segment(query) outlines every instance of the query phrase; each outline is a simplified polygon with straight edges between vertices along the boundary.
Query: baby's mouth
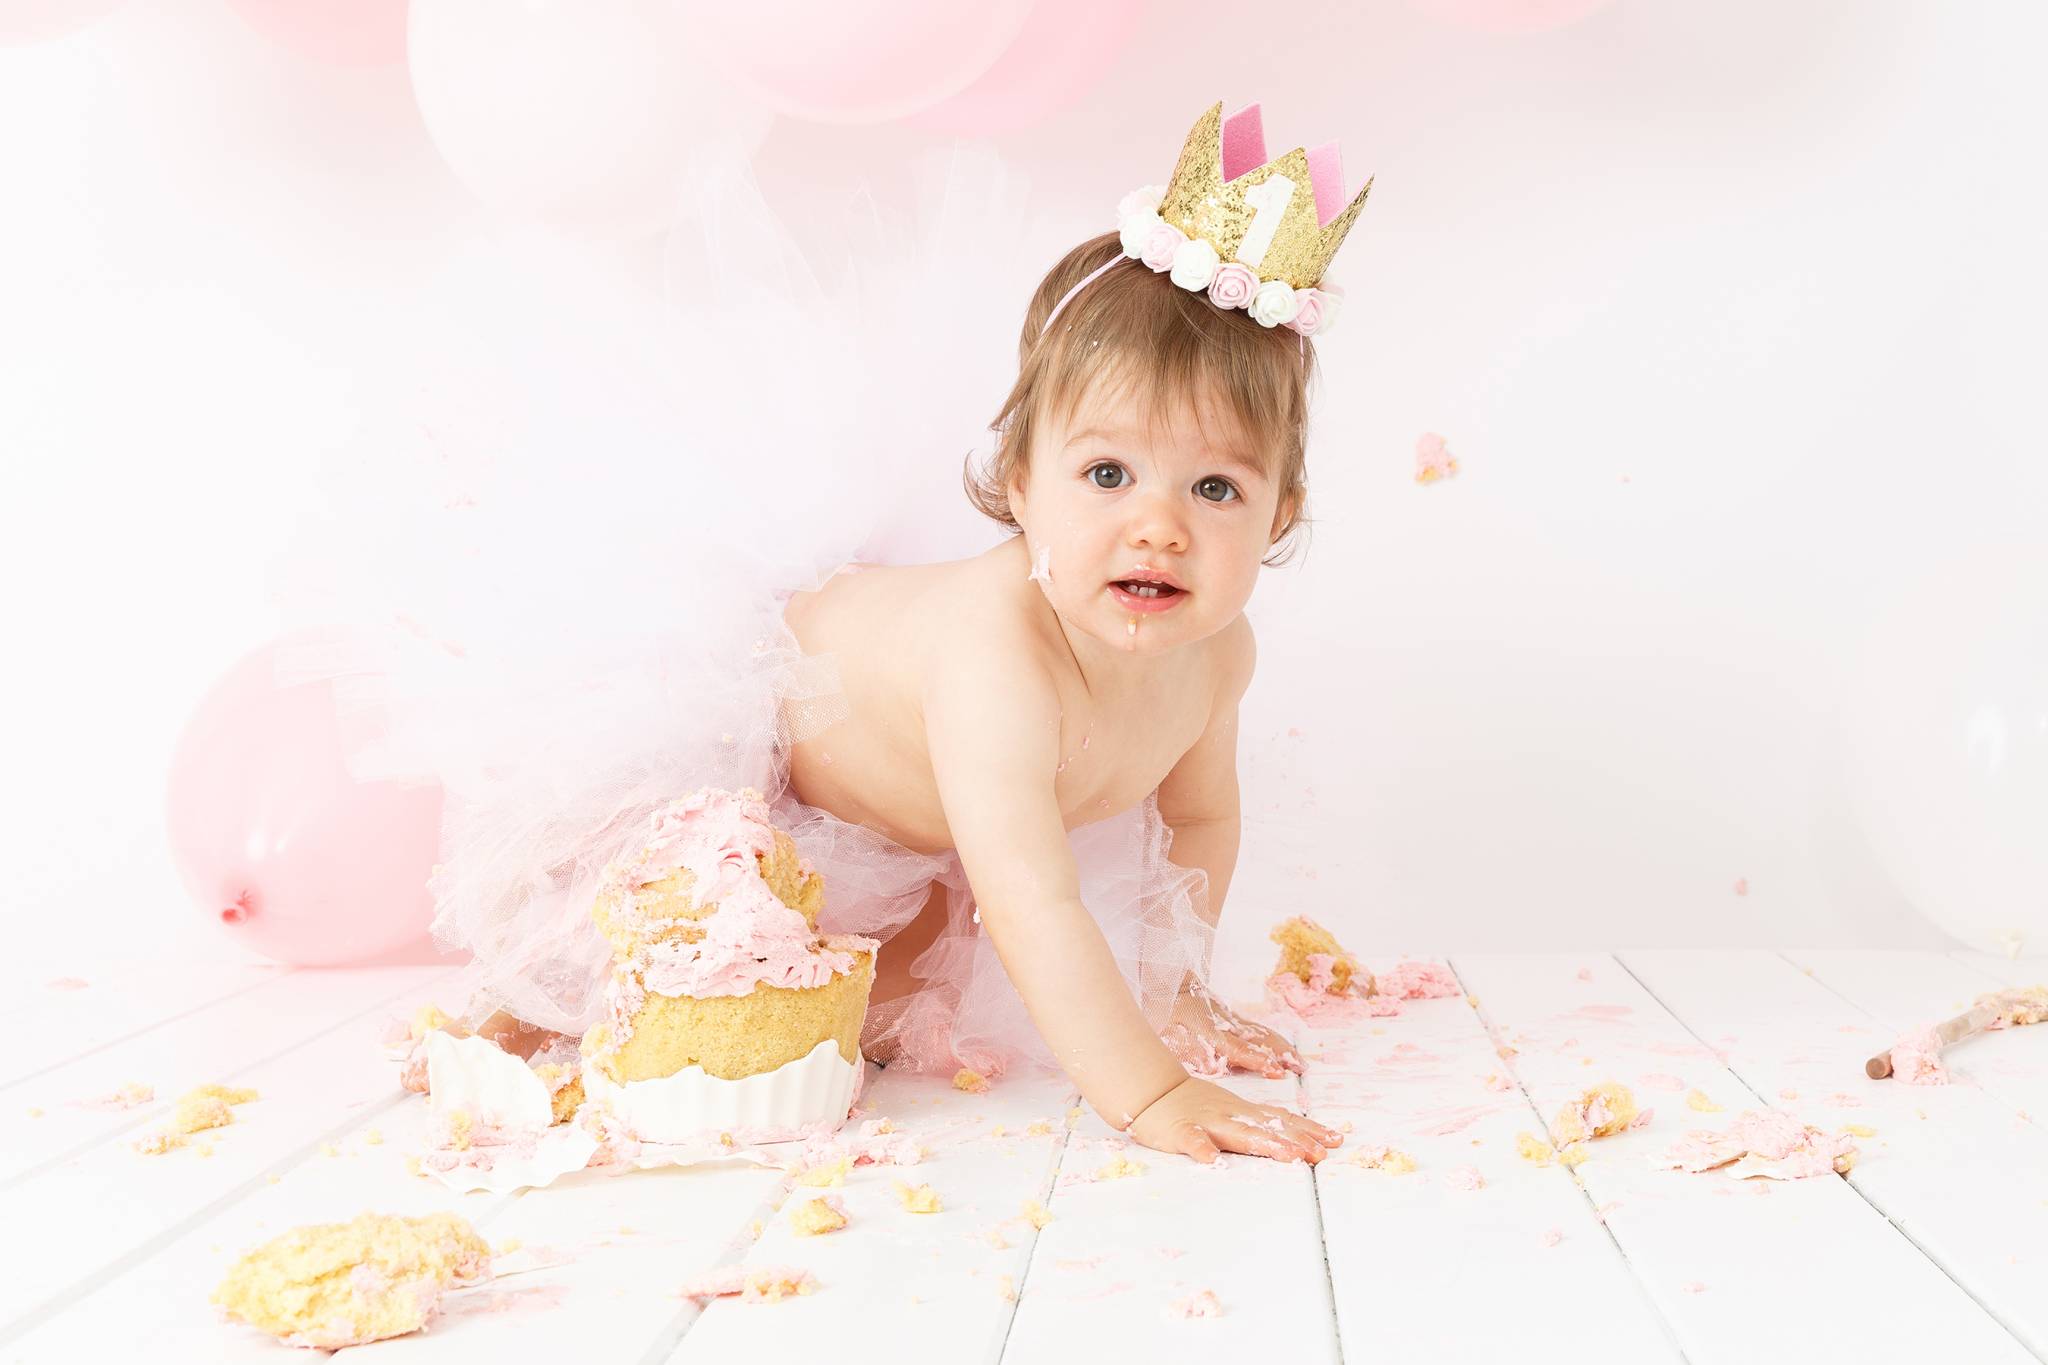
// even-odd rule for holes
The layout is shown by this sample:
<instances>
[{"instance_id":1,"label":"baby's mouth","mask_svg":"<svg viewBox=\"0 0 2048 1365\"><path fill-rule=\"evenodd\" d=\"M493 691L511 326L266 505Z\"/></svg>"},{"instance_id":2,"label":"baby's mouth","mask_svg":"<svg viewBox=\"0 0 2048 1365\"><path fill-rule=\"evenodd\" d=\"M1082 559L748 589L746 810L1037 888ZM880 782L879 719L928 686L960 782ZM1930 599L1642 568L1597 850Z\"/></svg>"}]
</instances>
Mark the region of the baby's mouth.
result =
<instances>
[{"instance_id":1,"label":"baby's mouth","mask_svg":"<svg viewBox=\"0 0 2048 1365\"><path fill-rule=\"evenodd\" d=\"M1133 580L1116 580L1114 585L1126 592L1138 597L1157 598L1176 596L1182 591L1163 584Z\"/></svg>"}]
</instances>

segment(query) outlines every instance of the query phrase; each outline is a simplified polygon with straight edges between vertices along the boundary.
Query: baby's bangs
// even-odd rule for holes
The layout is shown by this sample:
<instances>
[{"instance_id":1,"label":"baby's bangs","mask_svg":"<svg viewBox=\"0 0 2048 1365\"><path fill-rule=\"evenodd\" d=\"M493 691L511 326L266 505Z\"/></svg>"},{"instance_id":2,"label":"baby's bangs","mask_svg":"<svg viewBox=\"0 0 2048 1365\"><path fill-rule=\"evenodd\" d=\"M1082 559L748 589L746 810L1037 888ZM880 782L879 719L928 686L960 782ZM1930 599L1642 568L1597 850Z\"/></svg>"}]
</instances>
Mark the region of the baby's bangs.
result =
<instances>
[{"instance_id":1,"label":"baby's bangs","mask_svg":"<svg viewBox=\"0 0 2048 1365\"><path fill-rule=\"evenodd\" d=\"M1058 319L1045 374L1049 410L1066 426L1089 395L1104 403L1134 402L1141 405L1143 422L1154 430L1190 418L1212 449L1234 448L1270 479L1274 478L1306 417L1306 388L1312 357L1304 357L1292 331L1263 328L1242 313L1219 309L1201 295L1178 287L1136 265L1112 271L1075 297Z\"/></svg>"}]
</instances>

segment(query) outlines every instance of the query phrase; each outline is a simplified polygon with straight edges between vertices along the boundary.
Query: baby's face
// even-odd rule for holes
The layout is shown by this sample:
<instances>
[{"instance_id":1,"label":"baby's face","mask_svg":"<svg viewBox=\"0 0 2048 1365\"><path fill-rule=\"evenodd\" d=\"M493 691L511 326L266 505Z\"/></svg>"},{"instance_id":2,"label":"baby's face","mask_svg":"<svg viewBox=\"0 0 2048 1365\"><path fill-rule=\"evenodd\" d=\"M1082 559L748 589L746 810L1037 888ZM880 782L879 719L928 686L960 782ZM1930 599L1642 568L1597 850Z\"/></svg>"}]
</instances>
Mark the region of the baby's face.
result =
<instances>
[{"instance_id":1,"label":"baby's face","mask_svg":"<svg viewBox=\"0 0 2048 1365\"><path fill-rule=\"evenodd\" d=\"M1278 491L1261 473L1251 452L1236 449L1231 423L1219 416L1199 425L1186 410L1148 430L1141 405L1127 401L1097 404L1092 398L1079 404L1071 422L1042 425L1030 457L1028 484L1011 488L1011 509L1025 533L1040 586L1061 618L1121 652L1159 652L1206 637L1233 622L1248 602L1276 527ZM1167 576L1181 590L1155 599L1127 595L1120 584L1148 570Z\"/></svg>"}]
</instances>

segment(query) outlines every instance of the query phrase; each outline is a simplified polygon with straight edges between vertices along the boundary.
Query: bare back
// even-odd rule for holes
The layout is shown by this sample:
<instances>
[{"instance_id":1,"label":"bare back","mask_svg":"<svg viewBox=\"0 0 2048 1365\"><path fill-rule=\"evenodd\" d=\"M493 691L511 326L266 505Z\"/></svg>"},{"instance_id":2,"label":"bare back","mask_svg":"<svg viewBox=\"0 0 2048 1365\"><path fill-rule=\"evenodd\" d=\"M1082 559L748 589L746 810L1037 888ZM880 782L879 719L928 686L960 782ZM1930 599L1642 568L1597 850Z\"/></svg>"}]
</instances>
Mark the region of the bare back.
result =
<instances>
[{"instance_id":1,"label":"bare back","mask_svg":"<svg viewBox=\"0 0 2048 1365\"><path fill-rule=\"evenodd\" d=\"M795 594L783 615L806 655L835 654L852 716L792 749L790 783L797 800L876 830L917 852L938 853L954 847L932 768L919 706L923 680L935 660L1026 622L1046 672L1055 680L1061 703L1060 765L1052 780L1066 829L1113 816L1144 801L1202 734L1218 687L1218 651L1206 640L1191 650L1192 667L1163 667L1142 694L1123 698L1090 696L1074 666L1049 605L1030 575L1020 536L971 559L916 566L868 566L838 575L816 592Z\"/></svg>"}]
</instances>

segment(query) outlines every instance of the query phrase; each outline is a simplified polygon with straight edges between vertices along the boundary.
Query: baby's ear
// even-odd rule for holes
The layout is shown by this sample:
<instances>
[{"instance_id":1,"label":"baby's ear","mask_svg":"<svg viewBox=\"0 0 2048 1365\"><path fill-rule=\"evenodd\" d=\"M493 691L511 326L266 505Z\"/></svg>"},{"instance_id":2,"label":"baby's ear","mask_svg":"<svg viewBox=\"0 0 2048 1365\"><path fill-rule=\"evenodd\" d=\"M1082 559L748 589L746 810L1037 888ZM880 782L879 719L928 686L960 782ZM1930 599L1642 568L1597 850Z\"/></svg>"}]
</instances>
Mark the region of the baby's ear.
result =
<instances>
[{"instance_id":1,"label":"baby's ear","mask_svg":"<svg viewBox=\"0 0 2048 1365\"><path fill-rule=\"evenodd\" d=\"M1269 544L1277 541L1294 522L1298 514L1304 495L1298 491L1292 495L1282 499L1277 509L1269 539Z\"/></svg>"}]
</instances>

